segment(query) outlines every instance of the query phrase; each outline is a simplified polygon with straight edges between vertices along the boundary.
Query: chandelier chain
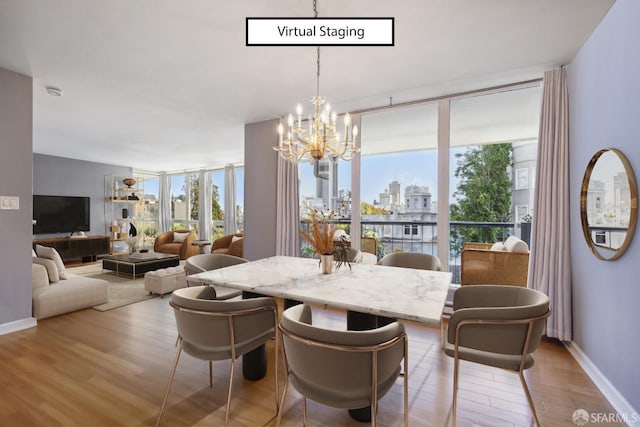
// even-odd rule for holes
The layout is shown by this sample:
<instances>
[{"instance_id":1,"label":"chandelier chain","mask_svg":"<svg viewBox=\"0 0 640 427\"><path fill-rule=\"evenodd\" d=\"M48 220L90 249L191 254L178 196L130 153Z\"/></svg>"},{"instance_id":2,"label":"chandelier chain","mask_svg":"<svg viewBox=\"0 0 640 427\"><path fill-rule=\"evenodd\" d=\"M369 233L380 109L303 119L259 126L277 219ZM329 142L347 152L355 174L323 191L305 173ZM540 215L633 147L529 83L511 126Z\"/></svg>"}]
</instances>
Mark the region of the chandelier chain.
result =
<instances>
[{"instance_id":1,"label":"chandelier chain","mask_svg":"<svg viewBox=\"0 0 640 427\"><path fill-rule=\"evenodd\" d=\"M316 95L319 96L320 92L319 88L320 78L320 48L321 47L317 46L317 69L316 90ZM318 17L317 4L317 0L313 0L314 19Z\"/></svg>"}]
</instances>

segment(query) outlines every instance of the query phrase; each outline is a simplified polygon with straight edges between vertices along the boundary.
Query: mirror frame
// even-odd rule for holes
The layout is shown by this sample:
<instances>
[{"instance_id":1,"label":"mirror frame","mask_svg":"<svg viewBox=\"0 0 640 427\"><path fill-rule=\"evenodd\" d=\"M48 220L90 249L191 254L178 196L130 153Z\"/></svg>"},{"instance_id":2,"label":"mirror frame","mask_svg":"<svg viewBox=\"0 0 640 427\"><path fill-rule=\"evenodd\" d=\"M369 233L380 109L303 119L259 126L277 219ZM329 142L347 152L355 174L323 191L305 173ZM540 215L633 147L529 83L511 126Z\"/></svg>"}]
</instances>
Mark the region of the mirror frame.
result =
<instances>
[{"instance_id":1,"label":"mirror frame","mask_svg":"<svg viewBox=\"0 0 640 427\"><path fill-rule=\"evenodd\" d=\"M580 199L580 213L583 232L586 242L593 253L598 259L606 261L613 261L623 256L629 247L634 237L638 215L638 192L636 179L630 163L626 156L619 150L612 148L606 148L600 150L594 154L588 164L582 181ZM623 165L629 182L630 198L630 217L626 235L623 244L615 252L612 257L607 258L600 253L597 248L603 248L603 246L596 244L591 237L587 215L587 197L590 179L594 168L600 157L607 152L614 152Z\"/></svg>"}]
</instances>

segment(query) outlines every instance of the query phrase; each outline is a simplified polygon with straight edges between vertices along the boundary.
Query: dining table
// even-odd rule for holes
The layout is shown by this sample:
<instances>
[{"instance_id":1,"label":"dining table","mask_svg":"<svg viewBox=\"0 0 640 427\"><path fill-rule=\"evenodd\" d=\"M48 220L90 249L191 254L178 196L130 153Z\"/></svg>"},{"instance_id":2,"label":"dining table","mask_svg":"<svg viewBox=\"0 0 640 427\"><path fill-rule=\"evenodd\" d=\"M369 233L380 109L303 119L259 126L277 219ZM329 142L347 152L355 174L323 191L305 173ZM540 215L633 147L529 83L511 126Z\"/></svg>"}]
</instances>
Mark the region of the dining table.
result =
<instances>
[{"instance_id":1,"label":"dining table","mask_svg":"<svg viewBox=\"0 0 640 427\"><path fill-rule=\"evenodd\" d=\"M404 268L356 263L344 264L329 274L322 274L318 259L284 256L274 256L188 276L206 285L218 285L242 290L245 296L263 295L283 298L291 305L292 301L324 305L347 310L347 329L360 330L376 328L386 322L398 319L413 321L431 325L439 325L452 276L449 272ZM262 378L266 373L266 351L264 347L243 355L243 371L245 378L254 380ZM366 421L369 415L366 409L350 411L354 418Z\"/></svg>"}]
</instances>

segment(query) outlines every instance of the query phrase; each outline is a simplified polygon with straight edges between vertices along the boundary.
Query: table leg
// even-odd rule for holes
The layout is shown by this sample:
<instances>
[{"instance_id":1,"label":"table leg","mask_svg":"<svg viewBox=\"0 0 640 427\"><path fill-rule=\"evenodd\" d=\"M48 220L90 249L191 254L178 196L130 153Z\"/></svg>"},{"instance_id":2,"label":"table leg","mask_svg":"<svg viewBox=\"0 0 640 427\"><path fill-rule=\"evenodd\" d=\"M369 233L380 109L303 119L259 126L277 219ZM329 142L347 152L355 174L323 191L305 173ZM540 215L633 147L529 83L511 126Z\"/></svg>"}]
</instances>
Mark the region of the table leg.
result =
<instances>
[{"instance_id":1,"label":"table leg","mask_svg":"<svg viewBox=\"0 0 640 427\"><path fill-rule=\"evenodd\" d=\"M347 311L347 330L368 330L377 328L377 316L359 312ZM361 422L371 422L371 407L363 407L365 408L349 409L350 416L354 419Z\"/></svg>"},{"instance_id":2,"label":"table leg","mask_svg":"<svg viewBox=\"0 0 640 427\"><path fill-rule=\"evenodd\" d=\"M347 330L368 330L377 328L392 323L395 319L358 312L348 311L347 314ZM350 416L354 419L361 422L371 422L371 406L367 407L354 409L349 409Z\"/></svg>"},{"instance_id":3,"label":"table leg","mask_svg":"<svg viewBox=\"0 0 640 427\"><path fill-rule=\"evenodd\" d=\"M245 379L254 381L262 379L266 375L267 369L267 358L266 347L264 344L242 356L242 363L243 375ZM244 299L255 298L264 296L259 294L250 292L243 292L242 297Z\"/></svg>"}]
</instances>

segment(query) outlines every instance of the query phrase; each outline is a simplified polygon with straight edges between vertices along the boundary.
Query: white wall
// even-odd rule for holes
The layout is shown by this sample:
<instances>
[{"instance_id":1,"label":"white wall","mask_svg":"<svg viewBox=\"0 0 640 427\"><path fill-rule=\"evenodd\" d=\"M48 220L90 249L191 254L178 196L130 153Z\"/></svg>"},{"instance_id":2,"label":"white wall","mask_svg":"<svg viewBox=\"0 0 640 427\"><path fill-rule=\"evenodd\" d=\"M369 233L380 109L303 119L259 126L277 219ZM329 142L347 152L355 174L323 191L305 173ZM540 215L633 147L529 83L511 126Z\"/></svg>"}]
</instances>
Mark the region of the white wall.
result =
<instances>
[{"instance_id":1,"label":"white wall","mask_svg":"<svg viewBox=\"0 0 640 427\"><path fill-rule=\"evenodd\" d=\"M32 103L32 78L0 68L0 196L19 196L19 210L0 210L0 233L3 242L0 246L0 334L36 324L31 317L31 253L32 231Z\"/></svg>"},{"instance_id":2,"label":"white wall","mask_svg":"<svg viewBox=\"0 0 640 427\"><path fill-rule=\"evenodd\" d=\"M594 365L633 408L640 409L640 369L637 364L640 347L640 263L640 233L636 233L634 241L625 256L614 262L599 261L590 252L582 235L579 207L581 181L587 164L592 155L601 148L611 147L620 149L629 159L637 176L640 176L640 28L640 0L618 0L568 67L570 117L571 219L573 289L574 341Z\"/></svg>"}]
</instances>

